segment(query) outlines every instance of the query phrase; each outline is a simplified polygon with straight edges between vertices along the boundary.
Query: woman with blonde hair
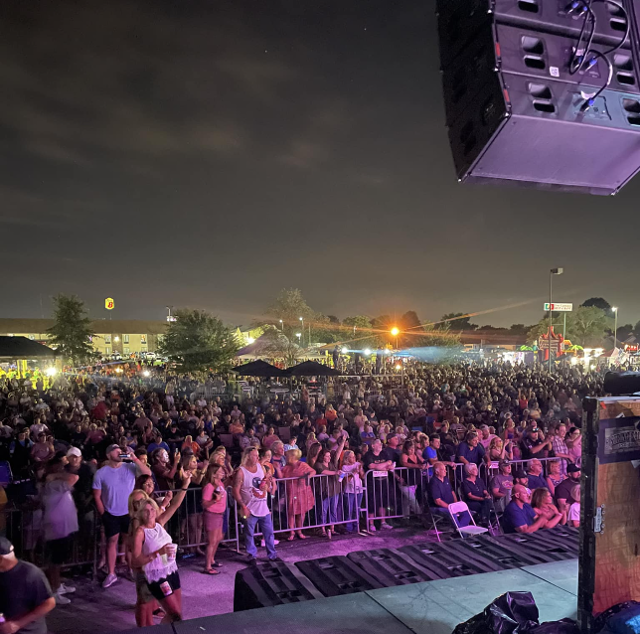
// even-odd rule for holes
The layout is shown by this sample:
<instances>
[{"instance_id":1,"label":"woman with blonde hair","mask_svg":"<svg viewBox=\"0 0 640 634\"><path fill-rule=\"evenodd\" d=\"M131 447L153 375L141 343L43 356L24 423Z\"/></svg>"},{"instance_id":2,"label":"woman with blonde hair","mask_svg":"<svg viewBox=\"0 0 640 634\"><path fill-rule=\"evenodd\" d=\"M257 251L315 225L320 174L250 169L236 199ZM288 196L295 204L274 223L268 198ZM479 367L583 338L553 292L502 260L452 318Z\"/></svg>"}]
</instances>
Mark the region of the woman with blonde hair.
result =
<instances>
[{"instance_id":1,"label":"woman with blonde hair","mask_svg":"<svg viewBox=\"0 0 640 634\"><path fill-rule=\"evenodd\" d=\"M135 619L138 627L153 626L153 615L156 608L156 599L149 589L143 568L137 565L134 556L134 538L141 524L137 513L143 500L154 502L145 489L135 489L130 495L128 501L128 508L131 521L125 547L131 555L136 589ZM182 480L182 485L178 490L175 497L168 502L168 508L160 510L157 521L163 526L174 514L183 500L189 484L189 477Z\"/></svg>"},{"instance_id":2,"label":"woman with blonde hair","mask_svg":"<svg viewBox=\"0 0 640 634\"><path fill-rule=\"evenodd\" d=\"M285 482L288 522L290 533L287 541L293 541L296 533L299 539L307 539L302 532L302 528L305 516L315 503L313 492L309 482L309 476L315 475L314 469L300 459L302 455L300 449L292 448L285 453L287 462L282 472Z\"/></svg>"},{"instance_id":3,"label":"woman with blonde hair","mask_svg":"<svg viewBox=\"0 0 640 634\"><path fill-rule=\"evenodd\" d=\"M311 431L312 432L309 432L306 439L306 444L305 442L307 452L309 451L310 447L314 444L318 442L316 436L315 432Z\"/></svg>"}]
</instances>

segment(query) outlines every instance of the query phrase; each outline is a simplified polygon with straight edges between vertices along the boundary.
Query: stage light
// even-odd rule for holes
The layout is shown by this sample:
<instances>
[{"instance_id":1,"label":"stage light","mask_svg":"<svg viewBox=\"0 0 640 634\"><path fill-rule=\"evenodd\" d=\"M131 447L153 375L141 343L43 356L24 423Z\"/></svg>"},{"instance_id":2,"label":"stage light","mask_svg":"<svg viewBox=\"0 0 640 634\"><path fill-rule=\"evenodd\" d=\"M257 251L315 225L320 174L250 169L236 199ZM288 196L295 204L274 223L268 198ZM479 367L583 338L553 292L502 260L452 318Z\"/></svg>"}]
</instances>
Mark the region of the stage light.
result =
<instances>
[{"instance_id":1,"label":"stage light","mask_svg":"<svg viewBox=\"0 0 640 634\"><path fill-rule=\"evenodd\" d=\"M371 354L371 350L367 348L368 349L364 349L363 354L367 356Z\"/></svg>"},{"instance_id":2,"label":"stage light","mask_svg":"<svg viewBox=\"0 0 640 634\"><path fill-rule=\"evenodd\" d=\"M348 348L344 347L343 347L341 351L343 355L348 353Z\"/></svg>"},{"instance_id":3,"label":"stage light","mask_svg":"<svg viewBox=\"0 0 640 634\"><path fill-rule=\"evenodd\" d=\"M46 369L46 375L50 377L52 377L57 373L57 369L54 367L50 367Z\"/></svg>"},{"instance_id":4,"label":"stage light","mask_svg":"<svg viewBox=\"0 0 640 634\"><path fill-rule=\"evenodd\" d=\"M248 337L248 342L249 344L253 344L255 342L255 338L251 337Z\"/></svg>"},{"instance_id":5,"label":"stage light","mask_svg":"<svg viewBox=\"0 0 640 634\"><path fill-rule=\"evenodd\" d=\"M150 372L147 370L146 369L143 373L143 376L148 377L150 376Z\"/></svg>"},{"instance_id":6,"label":"stage light","mask_svg":"<svg viewBox=\"0 0 640 634\"><path fill-rule=\"evenodd\" d=\"M396 363L395 369L397 370L401 370L402 368L402 366L398 363L397 365Z\"/></svg>"}]
</instances>

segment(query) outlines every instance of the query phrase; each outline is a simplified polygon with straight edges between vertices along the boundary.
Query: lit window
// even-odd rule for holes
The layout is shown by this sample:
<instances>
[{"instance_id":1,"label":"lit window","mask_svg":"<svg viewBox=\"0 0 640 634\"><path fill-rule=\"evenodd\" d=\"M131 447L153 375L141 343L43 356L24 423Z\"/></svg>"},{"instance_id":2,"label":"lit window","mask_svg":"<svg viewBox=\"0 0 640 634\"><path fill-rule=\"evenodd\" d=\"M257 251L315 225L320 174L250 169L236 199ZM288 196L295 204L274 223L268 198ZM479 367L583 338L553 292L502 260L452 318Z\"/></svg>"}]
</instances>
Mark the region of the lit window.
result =
<instances>
[{"instance_id":1,"label":"lit window","mask_svg":"<svg viewBox=\"0 0 640 634\"><path fill-rule=\"evenodd\" d=\"M129 344L129 336L128 334L124 334L123 337L123 343L125 344Z\"/></svg>"},{"instance_id":2,"label":"lit window","mask_svg":"<svg viewBox=\"0 0 640 634\"><path fill-rule=\"evenodd\" d=\"M106 346L105 349L105 354L109 355L110 353L111 355L111 348L110 346Z\"/></svg>"},{"instance_id":3,"label":"lit window","mask_svg":"<svg viewBox=\"0 0 640 634\"><path fill-rule=\"evenodd\" d=\"M124 348L123 346L123 350L124 354L129 354L130 352L130 348L125 346Z\"/></svg>"},{"instance_id":4,"label":"lit window","mask_svg":"<svg viewBox=\"0 0 640 634\"><path fill-rule=\"evenodd\" d=\"M108 334L104 336L105 345L106 344L111 344L111 334Z\"/></svg>"}]
</instances>

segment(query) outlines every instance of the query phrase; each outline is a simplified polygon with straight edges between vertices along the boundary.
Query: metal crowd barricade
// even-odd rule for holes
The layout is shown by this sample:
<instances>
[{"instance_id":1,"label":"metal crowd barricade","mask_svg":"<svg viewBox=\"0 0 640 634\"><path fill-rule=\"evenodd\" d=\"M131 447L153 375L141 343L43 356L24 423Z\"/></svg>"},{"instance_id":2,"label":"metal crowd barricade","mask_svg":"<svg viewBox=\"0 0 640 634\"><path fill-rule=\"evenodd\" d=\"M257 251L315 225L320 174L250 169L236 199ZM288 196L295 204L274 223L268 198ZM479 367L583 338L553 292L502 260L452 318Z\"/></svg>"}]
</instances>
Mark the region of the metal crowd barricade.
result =
<instances>
[{"instance_id":1,"label":"metal crowd barricade","mask_svg":"<svg viewBox=\"0 0 640 634\"><path fill-rule=\"evenodd\" d=\"M276 492L268 497L267 502L271 511L274 533L288 532L300 530L326 528L344 524L348 529L358 532L361 514L366 513L365 493L349 492L347 484L349 476L325 475L318 475L276 479ZM255 536L262 536L256 530Z\"/></svg>"},{"instance_id":2,"label":"metal crowd barricade","mask_svg":"<svg viewBox=\"0 0 640 634\"><path fill-rule=\"evenodd\" d=\"M398 467L390 471L369 470L365 474L362 492L351 492L350 482L351 476L317 475L276 480L276 493L268 496L268 503L271 510L274 532L278 533L343 525L350 531L358 532L362 518L367 529L373 521L422 516L428 503L428 483L432 475L432 469L421 470ZM12 542L19 557L45 567L48 556L44 533L42 508L35 502L18 508L4 508L5 533ZM165 527L184 556L207 545L202 503L202 488L195 487L188 490L180 507ZM104 559L105 540L97 512L90 507L81 522L80 530L75 539L70 560L63 565L64 569L82 566L92 566L94 577L100 561ZM227 491L228 504L225 513L225 531L222 543L231 544L239 552L243 523L239 518L237 504L229 487ZM458 492L465 477L464 463L447 463L448 476L453 490ZM525 469L532 460L539 460L543 466L543 477L549 473L548 464L556 458L533 458L511 461L513 473L519 468ZM497 464L482 463L479 473L489 487L491 478L498 473ZM154 497L160 499L167 492L155 492Z\"/></svg>"},{"instance_id":3,"label":"metal crowd barricade","mask_svg":"<svg viewBox=\"0 0 640 634\"><path fill-rule=\"evenodd\" d=\"M180 554L190 554L198 549L206 546L208 542L204 522L204 515L205 511L202 505L202 487L194 487L188 489L179 508L165 527L178 547ZM239 540L237 504L231 492L231 487L227 487L227 504L223 529L224 535L221 543L234 544L235 550L239 552ZM161 499L167 492L154 492L154 498Z\"/></svg>"},{"instance_id":4,"label":"metal crowd barricade","mask_svg":"<svg viewBox=\"0 0 640 634\"><path fill-rule=\"evenodd\" d=\"M5 527L6 536L13 543L17 557L45 568L49 558L49 549L44 535L43 516L43 509L35 504L27 507L4 509ZM100 540L100 527L96 512L90 509L79 519L79 530L73 541L69 560L62 565L63 569L85 566L91 566L94 576L97 571L98 555L98 548Z\"/></svg>"},{"instance_id":5,"label":"metal crowd barricade","mask_svg":"<svg viewBox=\"0 0 640 634\"><path fill-rule=\"evenodd\" d=\"M412 514L421 515L420 493L418 491L426 488L426 471L401 467L397 467L389 471L378 471L371 469L365 473L366 488L367 516L368 523L378 520L383 521L390 519L407 517Z\"/></svg>"}]
</instances>

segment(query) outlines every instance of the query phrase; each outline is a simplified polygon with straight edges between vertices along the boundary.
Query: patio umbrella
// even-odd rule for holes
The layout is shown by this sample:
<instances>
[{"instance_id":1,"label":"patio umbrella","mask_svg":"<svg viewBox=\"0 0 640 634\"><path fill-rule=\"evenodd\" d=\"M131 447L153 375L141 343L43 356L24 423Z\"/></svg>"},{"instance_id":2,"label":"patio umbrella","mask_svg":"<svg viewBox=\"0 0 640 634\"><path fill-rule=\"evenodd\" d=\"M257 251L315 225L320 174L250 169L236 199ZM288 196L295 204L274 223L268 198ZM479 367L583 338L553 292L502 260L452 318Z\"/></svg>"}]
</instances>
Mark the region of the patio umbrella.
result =
<instances>
[{"instance_id":1,"label":"patio umbrella","mask_svg":"<svg viewBox=\"0 0 640 634\"><path fill-rule=\"evenodd\" d=\"M279 377L284 375L284 371L262 360L258 360L235 368L232 370L241 376L266 377Z\"/></svg>"},{"instance_id":2,"label":"patio umbrella","mask_svg":"<svg viewBox=\"0 0 640 634\"><path fill-rule=\"evenodd\" d=\"M306 361L283 371L286 376L338 376L341 374L336 370L314 361Z\"/></svg>"}]
</instances>

